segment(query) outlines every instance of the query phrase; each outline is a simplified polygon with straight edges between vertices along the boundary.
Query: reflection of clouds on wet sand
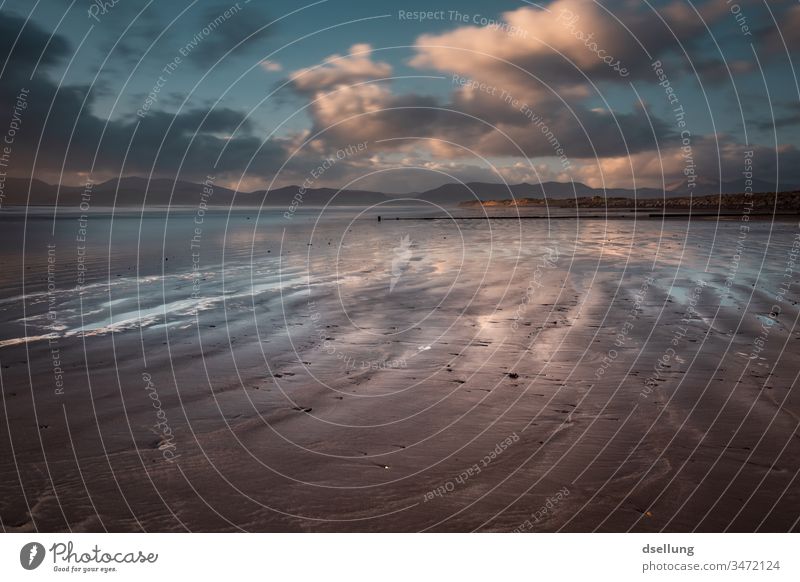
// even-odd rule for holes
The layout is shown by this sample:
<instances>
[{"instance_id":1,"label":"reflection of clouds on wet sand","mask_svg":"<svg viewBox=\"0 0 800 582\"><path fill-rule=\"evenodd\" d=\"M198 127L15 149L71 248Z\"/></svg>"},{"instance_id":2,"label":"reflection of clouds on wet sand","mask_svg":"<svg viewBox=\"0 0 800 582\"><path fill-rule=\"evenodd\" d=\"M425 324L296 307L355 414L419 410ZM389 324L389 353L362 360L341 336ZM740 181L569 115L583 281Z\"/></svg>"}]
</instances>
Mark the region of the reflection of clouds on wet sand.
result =
<instances>
[{"instance_id":1,"label":"reflection of clouds on wet sand","mask_svg":"<svg viewBox=\"0 0 800 582\"><path fill-rule=\"evenodd\" d=\"M138 395L143 353L181 451L180 466L193 483L216 482L222 476L251 499L225 508L231 520L259 529L514 529L564 486L571 494L535 525L540 529L657 529L670 520L677 529L692 528L741 465L736 488L759 491L764 500L791 509L795 500L779 496L792 474L767 468L780 453L780 466L796 466L800 451L791 438L798 405L788 389L797 364L786 357L795 339L796 287L790 287L780 315L757 359L748 359L779 286L795 230L793 223L755 224L732 285L726 286L737 225L659 220L431 221L355 220L343 210L315 223L311 210L302 209L286 232L267 216L217 224L206 217L199 298L192 300L193 262L177 241L162 272L136 274L124 255L96 268L80 296L64 286L56 290L59 329L48 329L48 301L42 290L30 284L24 314L10 301L0 303L6 381L24 383L28 368L20 338L27 338L33 377L41 387L52 381L47 355L49 334L57 334L65 383L61 400L36 402L40 417L53 419L67 410L91 411L84 359L91 358L91 389L104 440L102 446L94 423L71 427L84 453L102 456L103 446L116 449L115 471L131 484L143 481L137 455L158 455L148 428L153 413ZM206 507L157 462L149 472L180 517L211 526ZM460 488L418 507L424 493L459 476L511 433L521 440ZM710 528L726 525L742 505L724 502L705 521ZM113 490L97 509L112 523L125 520ZM54 476L67 496L76 481L66 458ZM139 515L159 516L150 496L133 501ZM45 503L40 511L44 523L59 524L58 506ZM224 480L204 491L205 498L223 505ZM10 421L24 422L26 405L19 401ZM784 527L783 510L767 517L774 528ZM745 508L744 528L764 514ZM169 527L163 517L151 517L151 528ZM692 297L698 281L708 282L701 296ZM375 506L395 514L378 519ZM751 451L765 462L750 466ZM47 485L31 476L31 489ZM399 253L403 268L392 268ZM60 459L57 447L47 458Z\"/></svg>"}]
</instances>

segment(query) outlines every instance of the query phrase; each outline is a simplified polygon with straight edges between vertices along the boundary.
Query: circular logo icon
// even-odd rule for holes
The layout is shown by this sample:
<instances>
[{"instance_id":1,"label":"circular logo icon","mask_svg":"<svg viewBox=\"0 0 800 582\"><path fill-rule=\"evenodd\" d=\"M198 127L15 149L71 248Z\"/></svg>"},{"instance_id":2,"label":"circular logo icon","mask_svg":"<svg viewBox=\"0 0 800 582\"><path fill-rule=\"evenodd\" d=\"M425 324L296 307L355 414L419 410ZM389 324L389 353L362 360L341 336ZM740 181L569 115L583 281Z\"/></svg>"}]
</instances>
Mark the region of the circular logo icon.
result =
<instances>
[{"instance_id":1,"label":"circular logo icon","mask_svg":"<svg viewBox=\"0 0 800 582\"><path fill-rule=\"evenodd\" d=\"M30 542L23 546L20 552L20 562L23 568L27 570L33 570L40 566L45 557L45 549L43 545L37 542Z\"/></svg>"}]
</instances>

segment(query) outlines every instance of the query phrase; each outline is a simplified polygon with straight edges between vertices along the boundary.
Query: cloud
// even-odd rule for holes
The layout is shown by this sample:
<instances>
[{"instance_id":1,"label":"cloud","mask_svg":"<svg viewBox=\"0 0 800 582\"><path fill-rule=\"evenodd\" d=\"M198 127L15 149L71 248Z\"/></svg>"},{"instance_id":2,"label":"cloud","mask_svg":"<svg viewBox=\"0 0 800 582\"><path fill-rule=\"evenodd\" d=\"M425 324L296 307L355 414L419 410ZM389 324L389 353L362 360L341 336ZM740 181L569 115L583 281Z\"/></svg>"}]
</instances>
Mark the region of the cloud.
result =
<instances>
[{"instance_id":1,"label":"cloud","mask_svg":"<svg viewBox=\"0 0 800 582\"><path fill-rule=\"evenodd\" d=\"M51 37L34 23L9 14L0 14L0 44L6 44L9 62L0 84L0 110L12 111L21 89L28 90L27 106L22 112L7 171L14 176L29 176L33 170L37 176L61 181L72 183L91 171L93 176L148 175L175 177L179 172L184 178L193 179L212 173L231 174L242 171L252 156L254 172L263 176L272 175L286 156L286 143L276 140L263 144L252 132L253 128L240 111L222 107L211 109L189 109L176 114L151 109L142 119L132 114L109 120L94 113L97 100L104 88L79 85L59 85L49 75L49 71L68 57L71 48L64 38L56 34ZM32 79L30 74L40 55L39 67ZM17 48L11 53L10 44L18 35Z\"/></svg>"},{"instance_id":2,"label":"cloud","mask_svg":"<svg viewBox=\"0 0 800 582\"><path fill-rule=\"evenodd\" d=\"M588 78L595 81L646 78L653 78L648 63L676 49L676 38L689 47L696 43L704 32L703 24L679 2L670 3L659 13L654 13L644 4L637 2L625 2L611 11L591 0L558 0L548 5L547 11L528 6L505 12L502 16L507 26L527 34L509 34L504 27L463 26L445 33L421 35L415 44L417 53L410 63L414 66L454 73L477 75L481 80L494 79L507 89L518 92L541 83L560 90L571 86L585 84ZM718 10L707 16L717 19L722 17L723 12Z\"/></svg>"},{"instance_id":3,"label":"cloud","mask_svg":"<svg viewBox=\"0 0 800 582\"><path fill-rule=\"evenodd\" d=\"M756 122L755 126L762 130L769 131L800 125L800 103L791 103L786 105L787 113L777 116L773 119L769 119Z\"/></svg>"},{"instance_id":4,"label":"cloud","mask_svg":"<svg viewBox=\"0 0 800 582\"><path fill-rule=\"evenodd\" d=\"M259 63L262 69L269 72L275 72L282 71L283 69L282 65L278 62L267 59L264 59Z\"/></svg>"},{"instance_id":5,"label":"cloud","mask_svg":"<svg viewBox=\"0 0 800 582\"><path fill-rule=\"evenodd\" d=\"M692 158L697 176L698 184L716 184L721 178L722 182L742 181L745 168L745 151L753 151L752 165L755 178L774 184L780 167L780 184L786 187L800 184L800 151L794 145L785 145L777 148L761 145L745 145L731 135L721 134L716 137L710 136L696 136L692 141ZM647 186L661 187L662 182L669 188L681 185L683 194L690 195L683 172L687 167L687 162L679 143L667 142L661 144L661 152L647 151L630 156L609 157L581 165L576 170L576 174L584 182L591 186L630 187L635 183L638 187Z\"/></svg>"},{"instance_id":6,"label":"cloud","mask_svg":"<svg viewBox=\"0 0 800 582\"><path fill-rule=\"evenodd\" d=\"M64 38L58 35L52 36L34 22L8 12L0 14L0 53L4 60L8 58L4 73L4 77L22 78L33 73L33 67L37 65L45 68L56 63L70 51L70 45Z\"/></svg>"},{"instance_id":7,"label":"cloud","mask_svg":"<svg viewBox=\"0 0 800 582\"><path fill-rule=\"evenodd\" d=\"M358 141L371 141L376 149L391 150L426 146L434 156L457 158L470 149L484 156L560 157L565 154L578 158L619 155L655 148L655 140L672 136L669 126L638 105L629 113L612 113L604 109L589 108L579 101L588 95L582 88L557 94L535 89L529 79L515 84L513 89L492 85L492 93L452 82L451 100L446 101L419 94L395 94L390 83L380 81L392 72L389 65L372 59L370 46L356 44L347 56L332 55L320 65L293 72L290 78L293 90L302 97L310 100L308 109L313 121L312 134L320 134L312 143L324 149ZM480 55L462 54L458 60L459 72L471 77L483 64ZM409 138L421 141L414 144Z\"/></svg>"},{"instance_id":8,"label":"cloud","mask_svg":"<svg viewBox=\"0 0 800 582\"><path fill-rule=\"evenodd\" d=\"M344 87L361 82L389 77L392 73L392 67L387 63L373 61L370 56L372 49L369 44L356 44L351 47L349 54L343 56L338 54L332 55L319 65L294 71L290 76L292 87L298 93L315 94L339 87Z\"/></svg>"},{"instance_id":9,"label":"cloud","mask_svg":"<svg viewBox=\"0 0 800 582\"><path fill-rule=\"evenodd\" d=\"M795 4L779 15L776 22L769 21L764 27L759 30L757 34L764 49L774 55L786 55L787 48L789 52L794 52L800 49L800 38L797 33L800 28L800 4Z\"/></svg>"}]
</instances>

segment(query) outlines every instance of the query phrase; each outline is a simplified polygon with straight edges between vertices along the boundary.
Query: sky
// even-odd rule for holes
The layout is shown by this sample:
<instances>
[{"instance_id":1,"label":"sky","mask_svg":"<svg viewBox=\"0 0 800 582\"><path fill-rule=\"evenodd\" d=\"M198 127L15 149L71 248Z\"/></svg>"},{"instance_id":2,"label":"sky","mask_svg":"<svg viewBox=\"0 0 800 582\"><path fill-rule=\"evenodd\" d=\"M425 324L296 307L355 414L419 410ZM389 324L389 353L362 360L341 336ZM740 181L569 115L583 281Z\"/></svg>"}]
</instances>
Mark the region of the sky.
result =
<instances>
[{"instance_id":1,"label":"sky","mask_svg":"<svg viewBox=\"0 0 800 582\"><path fill-rule=\"evenodd\" d=\"M355 2L351 0L275 1L9 0L0 6L0 133L13 132L1 171L14 176L75 185L124 175L202 181L211 175L217 183L247 191L295 184L406 193L458 181L509 182L579 181L594 187L668 187L691 193L692 184L739 180L752 169L755 178L782 186L800 184L800 89L794 63L800 60L800 4L795 0L619 0Z\"/></svg>"}]
</instances>

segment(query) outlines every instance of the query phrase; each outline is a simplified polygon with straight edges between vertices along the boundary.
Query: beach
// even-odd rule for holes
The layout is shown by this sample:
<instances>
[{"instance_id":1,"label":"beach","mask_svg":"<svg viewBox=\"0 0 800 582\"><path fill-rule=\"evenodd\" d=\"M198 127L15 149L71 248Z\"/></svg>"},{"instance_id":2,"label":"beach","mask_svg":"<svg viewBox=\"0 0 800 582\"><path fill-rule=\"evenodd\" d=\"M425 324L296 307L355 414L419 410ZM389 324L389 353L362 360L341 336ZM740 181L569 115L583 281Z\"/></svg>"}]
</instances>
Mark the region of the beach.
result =
<instances>
[{"instance_id":1,"label":"beach","mask_svg":"<svg viewBox=\"0 0 800 582\"><path fill-rule=\"evenodd\" d=\"M43 209L0 216L4 265L0 293L3 428L0 432L0 518L5 531L396 531L585 532L786 531L799 529L800 401L791 391L799 372L797 220L580 219L550 220L454 220L441 210L379 206L371 209L300 207L287 218L282 209L91 210L85 213Z\"/></svg>"}]
</instances>

